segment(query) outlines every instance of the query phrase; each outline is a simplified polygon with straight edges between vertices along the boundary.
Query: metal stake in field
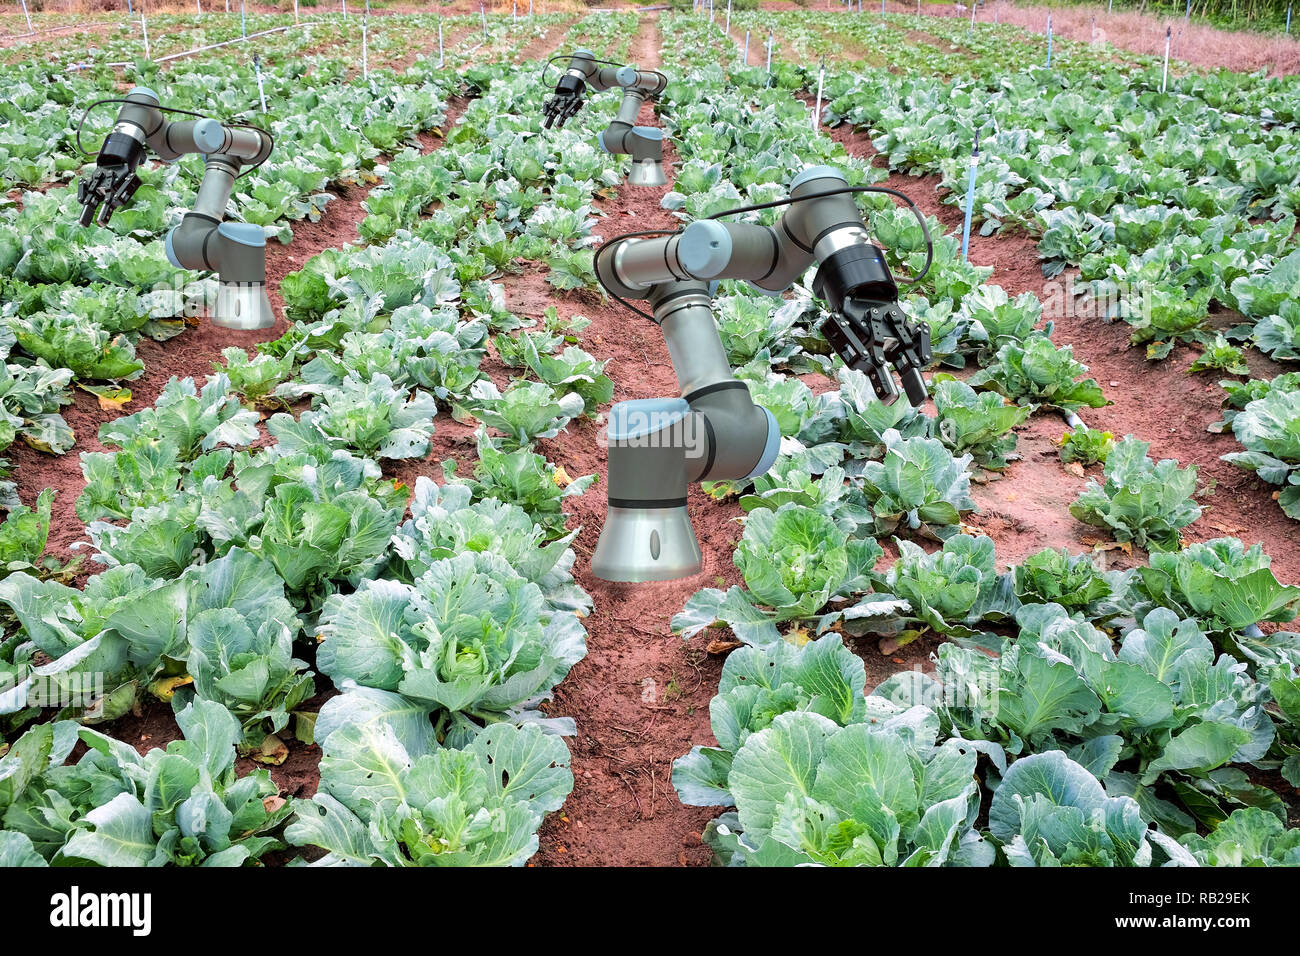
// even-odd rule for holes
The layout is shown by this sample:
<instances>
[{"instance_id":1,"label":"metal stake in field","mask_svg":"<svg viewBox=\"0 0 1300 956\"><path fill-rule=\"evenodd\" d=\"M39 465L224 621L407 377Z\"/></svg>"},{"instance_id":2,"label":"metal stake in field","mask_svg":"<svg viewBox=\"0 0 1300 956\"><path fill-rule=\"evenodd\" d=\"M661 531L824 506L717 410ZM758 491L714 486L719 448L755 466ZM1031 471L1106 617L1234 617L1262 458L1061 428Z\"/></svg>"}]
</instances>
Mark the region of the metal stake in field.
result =
<instances>
[{"instance_id":1,"label":"metal stake in field","mask_svg":"<svg viewBox=\"0 0 1300 956\"><path fill-rule=\"evenodd\" d=\"M445 64L445 58L443 40L443 26L441 18L439 18L438 29L439 69L443 68Z\"/></svg>"},{"instance_id":2,"label":"metal stake in field","mask_svg":"<svg viewBox=\"0 0 1300 956\"><path fill-rule=\"evenodd\" d=\"M342 12L343 18L347 19L347 11L346 0L342 0Z\"/></svg>"},{"instance_id":3,"label":"metal stake in field","mask_svg":"<svg viewBox=\"0 0 1300 956\"><path fill-rule=\"evenodd\" d=\"M886 7L885 0L881 0L881 15L884 16L886 12L885 5Z\"/></svg>"},{"instance_id":4,"label":"metal stake in field","mask_svg":"<svg viewBox=\"0 0 1300 956\"><path fill-rule=\"evenodd\" d=\"M1292 4L1288 4L1285 32L1287 36L1289 35L1292 17Z\"/></svg>"},{"instance_id":5,"label":"metal stake in field","mask_svg":"<svg viewBox=\"0 0 1300 956\"><path fill-rule=\"evenodd\" d=\"M151 59L150 45L147 30L147 25L145 16L142 9L141 21L145 54L146 61Z\"/></svg>"},{"instance_id":6,"label":"metal stake in field","mask_svg":"<svg viewBox=\"0 0 1300 956\"><path fill-rule=\"evenodd\" d=\"M21 0L22 4L22 8L26 18L29 34L34 34L34 30L27 5L26 0Z\"/></svg>"},{"instance_id":7,"label":"metal stake in field","mask_svg":"<svg viewBox=\"0 0 1300 956\"><path fill-rule=\"evenodd\" d=\"M973 214L973 206L975 193L977 169L979 158L979 140L977 134L973 147L969 165L968 186L965 204L962 239L962 262L968 261L968 256L970 233Z\"/></svg>"},{"instance_id":8,"label":"metal stake in field","mask_svg":"<svg viewBox=\"0 0 1300 956\"><path fill-rule=\"evenodd\" d=\"M480 5L482 28L484 42L487 42L488 38L488 31L485 7L482 3Z\"/></svg>"},{"instance_id":9,"label":"metal stake in field","mask_svg":"<svg viewBox=\"0 0 1300 956\"><path fill-rule=\"evenodd\" d=\"M748 54L750 39L750 30L747 28L745 35L743 57L745 66L748 67Z\"/></svg>"},{"instance_id":10,"label":"metal stake in field","mask_svg":"<svg viewBox=\"0 0 1300 956\"><path fill-rule=\"evenodd\" d=\"M919 18L921 15L921 0L917 0L917 10L916 14Z\"/></svg>"},{"instance_id":11,"label":"metal stake in field","mask_svg":"<svg viewBox=\"0 0 1300 956\"><path fill-rule=\"evenodd\" d=\"M1192 0L1187 0L1185 16L1185 22L1190 22L1190 17L1192 2Z\"/></svg>"},{"instance_id":12,"label":"metal stake in field","mask_svg":"<svg viewBox=\"0 0 1300 956\"><path fill-rule=\"evenodd\" d=\"M368 79L368 17L363 16L362 37L362 57L363 79Z\"/></svg>"},{"instance_id":13,"label":"metal stake in field","mask_svg":"<svg viewBox=\"0 0 1300 956\"><path fill-rule=\"evenodd\" d=\"M240 10L241 16L241 35L245 37L247 36L246 22L246 9L245 0L241 0ZM295 0L295 10L296 8L296 4L297 0Z\"/></svg>"},{"instance_id":14,"label":"metal stake in field","mask_svg":"<svg viewBox=\"0 0 1300 956\"><path fill-rule=\"evenodd\" d=\"M1108 17L1113 11L1113 0L1108 0Z\"/></svg>"},{"instance_id":15,"label":"metal stake in field","mask_svg":"<svg viewBox=\"0 0 1300 956\"><path fill-rule=\"evenodd\" d=\"M128 8L128 17L133 16L133 8L131 0L127 0Z\"/></svg>"},{"instance_id":16,"label":"metal stake in field","mask_svg":"<svg viewBox=\"0 0 1300 956\"><path fill-rule=\"evenodd\" d=\"M260 57L254 53L253 60L258 88L261 111L264 116L267 112L267 108L262 71L260 68Z\"/></svg>"},{"instance_id":17,"label":"metal stake in field","mask_svg":"<svg viewBox=\"0 0 1300 956\"><path fill-rule=\"evenodd\" d=\"M230 0L225 0L225 12L228 13L230 12Z\"/></svg>"},{"instance_id":18,"label":"metal stake in field","mask_svg":"<svg viewBox=\"0 0 1300 956\"><path fill-rule=\"evenodd\" d=\"M772 30L769 30L769 36L767 42L767 52L766 61L767 83L764 85L770 85L772 68L773 36Z\"/></svg>"},{"instance_id":19,"label":"metal stake in field","mask_svg":"<svg viewBox=\"0 0 1300 956\"><path fill-rule=\"evenodd\" d=\"M294 0L294 10L295 24L299 23L299 0Z\"/></svg>"},{"instance_id":20,"label":"metal stake in field","mask_svg":"<svg viewBox=\"0 0 1300 956\"><path fill-rule=\"evenodd\" d=\"M1095 16L1090 17L1090 43L1096 43L1096 29Z\"/></svg>"},{"instance_id":21,"label":"metal stake in field","mask_svg":"<svg viewBox=\"0 0 1300 956\"><path fill-rule=\"evenodd\" d=\"M973 32L978 6L977 0L972 0L971 5L971 16L969 28L970 32Z\"/></svg>"},{"instance_id":22,"label":"metal stake in field","mask_svg":"<svg viewBox=\"0 0 1300 956\"><path fill-rule=\"evenodd\" d=\"M730 25L732 9L732 0L728 0L726 14L726 22L724 32L728 37L730 34Z\"/></svg>"},{"instance_id":23,"label":"metal stake in field","mask_svg":"<svg viewBox=\"0 0 1300 956\"><path fill-rule=\"evenodd\" d=\"M1166 41L1164 55L1164 60L1161 86L1160 90L1161 94L1166 92L1167 86L1171 40L1171 27L1167 26L1166 33Z\"/></svg>"},{"instance_id":24,"label":"metal stake in field","mask_svg":"<svg viewBox=\"0 0 1300 956\"><path fill-rule=\"evenodd\" d=\"M825 67L823 58L819 64L818 83L816 97L816 104L813 113L811 126L815 132L820 128L820 117L824 83Z\"/></svg>"},{"instance_id":25,"label":"metal stake in field","mask_svg":"<svg viewBox=\"0 0 1300 956\"><path fill-rule=\"evenodd\" d=\"M202 15L201 0L195 0L196 4L196 14Z\"/></svg>"},{"instance_id":26,"label":"metal stake in field","mask_svg":"<svg viewBox=\"0 0 1300 956\"><path fill-rule=\"evenodd\" d=\"M513 0L512 5L512 23L517 23L518 13L518 5L517 0Z\"/></svg>"},{"instance_id":27,"label":"metal stake in field","mask_svg":"<svg viewBox=\"0 0 1300 956\"><path fill-rule=\"evenodd\" d=\"M1052 43L1053 39L1051 15L1049 11L1047 18L1047 35L1046 65L1050 70L1052 55Z\"/></svg>"}]
</instances>

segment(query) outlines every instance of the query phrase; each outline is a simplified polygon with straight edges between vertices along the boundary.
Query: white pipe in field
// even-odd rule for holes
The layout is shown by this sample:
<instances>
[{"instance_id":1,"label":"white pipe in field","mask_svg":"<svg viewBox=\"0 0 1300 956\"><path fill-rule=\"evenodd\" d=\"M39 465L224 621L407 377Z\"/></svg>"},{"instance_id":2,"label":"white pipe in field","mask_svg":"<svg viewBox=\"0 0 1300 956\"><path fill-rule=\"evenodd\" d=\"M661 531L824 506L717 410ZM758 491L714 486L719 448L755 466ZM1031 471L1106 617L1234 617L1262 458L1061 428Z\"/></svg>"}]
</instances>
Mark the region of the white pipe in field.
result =
<instances>
[{"instance_id":1,"label":"white pipe in field","mask_svg":"<svg viewBox=\"0 0 1300 956\"><path fill-rule=\"evenodd\" d=\"M1171 40L1171 28L1167 26L1166 33L1166 39L1161 87L1160 92L1165 93L1167 89L1167 84L1169 68L1169 63Z\"/></svg>"},{"instance_id":2,"label":"white pipe in field","mask_svg":"<svg viewBox=\"0 0 1300 956\"><path fill-rule=\"evenodd\" d=\"M812 119L812 128L815 132L820 126L820 117L823 92L825 69L823 60L819 66L818 83L815 106Z\"/></svg>"},{"instance_id":3,"label":"white pipe in field","mask_svg":"<svg viewBox=\"0 0 1300 956\"><path fill-rule=\"evenodd\" d=\"M264 88L263 75L260 66L260 60L259 56L255 54L253 58L259 95L261 110L264 115L267 113L267 106Z\"/></svg>"}]
</instances>

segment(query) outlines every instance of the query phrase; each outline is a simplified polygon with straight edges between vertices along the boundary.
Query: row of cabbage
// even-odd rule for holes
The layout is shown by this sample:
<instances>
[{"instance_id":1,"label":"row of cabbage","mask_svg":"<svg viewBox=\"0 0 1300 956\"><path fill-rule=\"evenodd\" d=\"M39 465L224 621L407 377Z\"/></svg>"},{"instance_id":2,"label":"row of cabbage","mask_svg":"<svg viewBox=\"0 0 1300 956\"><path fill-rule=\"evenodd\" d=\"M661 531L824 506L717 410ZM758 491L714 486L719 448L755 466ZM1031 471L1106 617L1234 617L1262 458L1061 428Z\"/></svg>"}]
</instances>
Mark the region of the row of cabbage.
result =
<instances>
[{"instance_id":1,"label":"row of cabbage","mask_svg":"<svg viewBox=\"0 0 1300 956\"><path fill-rule=\"evenodd\" d=\"M513 240L524 230L495 197L526 192L530 207L588 203L595 188L618 181L612 168L578 184L560 170L593 131L580 127L551 136L549 154L519 148L540 138L540 90L505 66L471 78L479 95L436 153L404 152L382 167L366 221L394 215L386 197L445 167L461 174L433 215L411 204L387 243L325 252L284 283L295 321L287 334L252 357L235 349L201 390L187 379L170 384L153 408L104 425L100 439L116 451L82 457L88 485L78 504L102 570L81 591L19 572L0 583L20 626L0 651L13 690L3 698L10 727L35 717L23 698L34 686L76 689L88 674L105 675L108 685L90 712L70 710L19 735L0 764L6 861L236 865L293 844L326 852L321 863L519 864L534 853L542 816L559 807L573 784L563 739L573 722L541 709L552 688L586 652L582 619L592 605L570 574L574 558L560 503L592 480L567 482L531 446L607 399L612 386L591 357L561 343L583 324L549 313L527 339L507 335L526 322L510 314L474 223L491 209ZM450 463L442 486L420 476L404 521L410 490L383 476L382 461L426 455L440 408L481 421L475 474L457 478ZM273 762L289 732L322 745L320 790L312 802L285 803L263 770L237 775L236 752ZM86 725L117 718L149 694L172 700L185 739L144 755ZM493 332L502 356L517 355L521 380L500 393L476 367ZM300 641L316 642L315 666L340 692L315 711L315 676L294 649ZM310 401L298 416L281 411L265 420L271 444L259 442L258 405ZM65 763L79 739L90 749L73 764ZM464 163L485 167L471 179Z\"/></svg>"},{"instance_id":2,"label":"row of cabbage","mask_svg":"<svg viewBox=\"0 0 1300 956\"><path fill-rule=\"evenodd\" d=\"M1300 609L1300 589L1279 585L1262 550L1226 538L1181 549L1178 530L1200 513L1190 498L1196 471L1147 459L1145 443L1077 430L1066 454L1109 458L1104 483L1090 482L1074 512L1155 550L1149 565L1130 572L1101 572L1088 557L1048 549L999 574L992 539L965 532L972 464L1000 468L1015 445L1011 429L1038 405L1070 410L1104 402L1095 383L1065 376L1051 389L1041 371L1059 360L1031 296L1012 301L960 260L951 236L937 241L935 275L905 307L931 319L940 355L984 366L965 383L936 375L934 417L875 402L861 376L840 370L840 390L815 396L798 379L778 373L826 364L804 318L813 308L803 295L774 311L732 288L719 323L734 359L758 341L758 368L748 367L751 390L779 416L785 437L777 464L750 488L728 485L749 515L734 558L745 585L697 592L673 624L683 637L726 626L744 646L731 653L710 712L717 747L697 747L675 764L674 783L688 805L735 807L705 833L721 862L740 865L841 864L931 865L1300 862L1300 837L1286 827L1287 807L1266 783L1269 773L1300 781L1297 732L1300 635L1259 633L1258 624L1293 620ZM684 161L671 202L701 214L767 196L748 167L764 163L781 173L783 145L803 162L842 161L828 138L795 132L803 107L763 87L766 73L701 68L670 96L666 111ZM933 674L897 674L864 699L865 669L843 641L867 635L898 646L927 633L941 637ZM919 239L894 212L877 211L871 226L902 271L920 264ZM683 19L666 32L669 55L682 54L702 25ZM879 537L896 534L900 558L881 570ZM919 536L944 540L931 554L913 542ZM751 117L744 126L718 121L742 113Z\"/></svg>"}]
</instances>

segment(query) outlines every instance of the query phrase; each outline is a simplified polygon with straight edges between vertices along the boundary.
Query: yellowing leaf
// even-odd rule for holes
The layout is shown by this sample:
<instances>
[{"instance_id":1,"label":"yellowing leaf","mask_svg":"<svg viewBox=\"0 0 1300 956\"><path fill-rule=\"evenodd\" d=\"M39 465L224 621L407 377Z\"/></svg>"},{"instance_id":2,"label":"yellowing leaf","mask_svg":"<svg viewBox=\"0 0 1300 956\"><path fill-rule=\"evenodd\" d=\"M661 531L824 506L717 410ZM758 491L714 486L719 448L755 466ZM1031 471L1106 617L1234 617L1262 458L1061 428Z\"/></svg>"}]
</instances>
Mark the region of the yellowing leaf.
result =
<instances>
[{"instance_id":1,"label":"yellowing leaf","mask_svg":"<svg viewBox=\"0 0 1300 956\"><path fill-rule=\"evenodd\" d=\"M160 678L150 683L149 688L150 692L159 699L165 701L170 701L178 688L193 683L193 678L187 674Z\"/></svg>"}]
</instances>

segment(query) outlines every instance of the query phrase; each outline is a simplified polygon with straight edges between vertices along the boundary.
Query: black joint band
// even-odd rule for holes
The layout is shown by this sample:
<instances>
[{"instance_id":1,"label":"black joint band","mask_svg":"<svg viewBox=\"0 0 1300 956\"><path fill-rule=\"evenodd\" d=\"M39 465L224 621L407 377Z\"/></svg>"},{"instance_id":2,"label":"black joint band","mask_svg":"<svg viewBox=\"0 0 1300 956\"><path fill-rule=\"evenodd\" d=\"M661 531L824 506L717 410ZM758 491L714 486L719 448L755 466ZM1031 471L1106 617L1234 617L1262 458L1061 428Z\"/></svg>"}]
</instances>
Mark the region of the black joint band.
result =
<instances>
[{"instance_id":1,"label":"black joint band","mask_svg":"<svg viewBox=\"0 0 1300 956\"><path fill-rule=\"evenodd\" d=\"M717 445L715 431L707 415L702 415L705 425L708 448L708 452L704 467L700 475L701 479L707 477L711 471L715 462Z\"/></svg>"},{"instance_id":2,"label":"black joint band","mask_svg":"<svg viewBox=\"0 0 1300 956\"><path fill-rule=\"evenodd\" d=\"M772 253L770 265L768 269L757 281L761 282L770 276L776 269L780 260L780 245L779 240L774 229L767 227L768 234L772 244Z\"/></svg>"},{"instance_id":3,"label":"black joint band","mask_svg":"<svg viewBox=\"0 0 1300 956\"><path fill-rule=\"evenodd\" d=\"M790 230L788 224L783 216L781 221L782 229L790 240L797 246L805 252L811 255L814 251L813 247L806 245L797 238Z\"/></svg>"},{"instance_id":4,"label":"black joint band","mask_svg":"<svg viewBox=\"0 0 1300 956\"><path fill-rule=\"evenodd\" d=\"M608 501L609 507L628 509L668 509L685 507L687 502L685 497L670 499L627 499L609 497Z\"/></svg>"},{"instance_id":5,"label":"black joint band","mask_svg":"<svg viewBox=\"0 0 1300 956\"><path fill-rule=\"evenodd\" d=\"M730 379L699 388L682 397L689 404L703 397L720 391L736 389L747 389L747 385L742 381L734 379Z\"/></svg>"}]
</instances>

